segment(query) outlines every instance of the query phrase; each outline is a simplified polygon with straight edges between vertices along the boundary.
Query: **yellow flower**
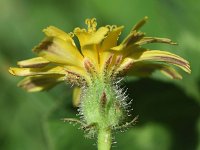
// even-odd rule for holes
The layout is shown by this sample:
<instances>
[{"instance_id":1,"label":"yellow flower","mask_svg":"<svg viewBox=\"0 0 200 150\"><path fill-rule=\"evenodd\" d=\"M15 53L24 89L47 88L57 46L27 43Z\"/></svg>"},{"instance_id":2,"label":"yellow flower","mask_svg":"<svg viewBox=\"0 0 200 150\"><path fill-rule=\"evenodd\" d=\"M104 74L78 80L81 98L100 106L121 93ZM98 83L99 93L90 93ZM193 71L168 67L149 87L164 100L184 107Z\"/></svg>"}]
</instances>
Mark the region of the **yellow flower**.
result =
<instances>
[{"instance_id":1,"label":"yellow flower","mask_svg":"<svg viewBox=\"0 0 200 150\"><path fill-rule=\"evenodd\" d=\"M144 44L155 43L177 44L166 38L149 37L145 36L145 33L138 31L145 23L148 17L146 17L134 26L128 36L118 45L118 39L124 27L120 26L118 27L114 25L112 26L109 25L96 29L97 24L95 19L86 19L85 23L87 24L88 28L86 29L75 28L73 33L67 33L53 26L51 26L43 30L46 36L42 42L32 50L39 56L34 58L17 62L20 67L16 68L11 67L9 70L10 73L17 76L27 76L18 85L30 92L42 91L50 88L61 82L66 81L79 87L89 85L97 78L105 82L108 80L114 81L116 77L123 76L126 74L132 76L147 76L157 70L174 79L182 79L181 75L172 66L176 66L190 74L190 67L187 61L179 56L166 51L156 50L152 50L142 47ZM79 39L80 48L79 50L73 39L74 35ZM81 93L77 88L74 93Z\"/></svg>"}]
</instances>

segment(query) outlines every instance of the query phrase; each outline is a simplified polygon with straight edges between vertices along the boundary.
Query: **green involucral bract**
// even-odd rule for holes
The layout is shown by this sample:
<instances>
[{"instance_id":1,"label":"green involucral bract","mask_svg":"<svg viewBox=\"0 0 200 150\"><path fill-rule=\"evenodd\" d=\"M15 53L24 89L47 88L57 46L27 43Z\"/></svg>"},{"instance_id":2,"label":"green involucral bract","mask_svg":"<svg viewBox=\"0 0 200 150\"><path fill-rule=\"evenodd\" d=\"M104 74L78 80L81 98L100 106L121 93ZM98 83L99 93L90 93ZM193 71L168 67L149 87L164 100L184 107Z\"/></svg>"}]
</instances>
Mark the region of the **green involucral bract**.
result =
<instances>
[{"instance_id":1,"label":"green involucral bract","mask_svg":"<svg viewBox=\"0 0 200 150\"><path fill-rule=\"evenodd\" d=\"M101 80L98 79L93 81L93 82L90 86L86 87L83 88L81 97L80 114L83 115L84 121L87 125L93 125L99 130L100 128L111 129L119 125L120 123L123 119L126 112L125 106L126 100L124 96L120 91L120 90L117 85L116 85L111 82L105 82Z\"/></svg>"}]
</instances>

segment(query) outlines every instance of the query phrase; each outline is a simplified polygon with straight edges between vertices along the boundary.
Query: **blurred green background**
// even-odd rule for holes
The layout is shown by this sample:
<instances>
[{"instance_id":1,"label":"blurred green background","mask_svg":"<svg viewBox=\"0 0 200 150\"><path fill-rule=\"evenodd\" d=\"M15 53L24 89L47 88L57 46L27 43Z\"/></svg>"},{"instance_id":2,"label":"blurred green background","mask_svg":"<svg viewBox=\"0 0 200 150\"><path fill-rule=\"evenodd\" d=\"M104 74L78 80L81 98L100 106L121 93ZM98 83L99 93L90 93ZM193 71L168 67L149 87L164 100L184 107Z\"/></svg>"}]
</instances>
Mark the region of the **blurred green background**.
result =
<instances>
[{"instance_id":1,"label":"blurred green background","mask_svg":"<svg viewBox=\"0 0 200 150\"><path fill-rule=\"evenodd\" d=\"M200 150L200 27L200 1L198 0L98 0L8 0L0 0L0 107L0 150L63 150L96 149L96 141L84 138L83 132L70 124L64 123L59 119L66 117L76 117L76 110L72 106L72 89L64 84L58 86L48 92L34 93L27 93L16 86L17 82L21 79L10 75L7 70L9 66L15 66L17 61L35 56L30 50L39 43L44 36L41 30L50 25L56 26L68 32L72 31L76 26L84 26L84 19L92 17L96 17L99 25L113 24L126 26L121 37L125 36L136 22L145 16L149 17L148 24L144 26L143 30L148 36L169 37L180 44L177 46L171 46L160 44L149 45L153 48L167 49L189 60L191 64L192 74L188 75L182 72L184 77L183 81L173 81L158 74L146 79L127 79L126 85L129 89L129 94L133 100L133 116L139 115L139 121L135 126L124 133L115 133L115 140L118 144L113 144L113 149L120 150Z\"/></svg>"}]
</instances>

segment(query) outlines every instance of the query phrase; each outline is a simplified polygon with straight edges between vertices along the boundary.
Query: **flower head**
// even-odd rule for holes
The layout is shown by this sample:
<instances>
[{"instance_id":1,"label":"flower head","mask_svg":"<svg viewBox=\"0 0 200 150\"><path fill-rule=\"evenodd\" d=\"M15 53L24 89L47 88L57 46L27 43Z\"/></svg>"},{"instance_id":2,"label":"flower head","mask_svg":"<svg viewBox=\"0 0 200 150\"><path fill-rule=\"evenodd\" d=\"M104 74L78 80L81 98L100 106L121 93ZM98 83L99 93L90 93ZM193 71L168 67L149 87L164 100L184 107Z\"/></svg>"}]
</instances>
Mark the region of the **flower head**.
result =
<instances>
[{"instance_id":1,"label":"flower head","mask_svg":"<svg viewBox=\"0 0 200 150\"><path fill-rule=\"evenodd\" d=\"M46 36L42 42L32 50L39 56L34 58L17 62L20 68L10 68L9 70L11 74L19 76L27 76L19 84L19 86L31 92L42 91L50 88L61 82L66 81L77 86L74 91L74 104L79 106L79 113L82 117L82 121L71 119L64 119L68 121L75 121L82 124L84 130L89 130L90 135L98 135L99 149L105 149L104 145L108 145L106 149L109 149L111 144L111 131L128 126L135 122L135 119L129 123L122 124L129 112L128 109L130 103L126 95L126 92L118 86L117 78L127 75L134 76L147 76L157 70L174 79L182 79L181 75L172 66L176 66L190 74L190 67L188 62L179 56L166 51L156 50L151 50L143 47L144 44L155 43L164 43L173 45L177 44L166 38L149 37L145 36L145 33L138 31L145 23L148 17L146 17L136 24L126 38L118 45L118 39L124 26L111 26L109 25L96 29L97 24L95 19L86 19L87 29L74 28L73 33L67 33L55 27L51 26L43 30ZM79 39L80 50L76 45L73 39L74 35Z\"/></svg>"},{"instance_id":2,"label":"flower head","mask_svg":"<svg viewBox=\"0 0 200 150\"><path fill-rule=\"evenodd\" d=\"M148 37L144 35L146 34L138 30L146 23L147 17L146 17L134 26L128 36L118 45L118 39L124 27L120 26L118 27L114 25L112 26L108 25L97 29L96 19L86 19L85 23L87 24L88 28L86 29L75 28L73 33L67 33L53 26L48 27L42 31L47 35L42 42L32 50L40 57L33 58L21 61L18 62L19 68L10 68L9 72L14 75L27 77L19 83L19 86L31 92L42 91L50 88L61 82L66 81L79 87L91 84L96 77L103 81L112 80L119 76L123 76L126 74L132 76L147 76L157 70L174 79L182 79L181 75L171 66L176 66L189 73L191 72L187 61L179 56L166 51L156 50L152 50L142 47L144 44L155 43L177 44L166 38ZM73 39L74 35L78 38L80 45L80 49L78 49Z\"/></svg>"}]
</instances>

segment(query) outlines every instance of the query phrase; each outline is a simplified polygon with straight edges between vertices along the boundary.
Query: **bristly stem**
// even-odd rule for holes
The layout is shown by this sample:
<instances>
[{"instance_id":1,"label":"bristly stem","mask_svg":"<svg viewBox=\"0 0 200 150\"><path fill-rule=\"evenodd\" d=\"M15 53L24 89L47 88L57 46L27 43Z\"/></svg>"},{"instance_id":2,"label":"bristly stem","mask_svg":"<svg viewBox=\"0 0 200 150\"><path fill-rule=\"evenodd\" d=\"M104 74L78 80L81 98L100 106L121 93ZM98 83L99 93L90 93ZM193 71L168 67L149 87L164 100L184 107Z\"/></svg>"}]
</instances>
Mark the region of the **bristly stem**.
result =
<instances>
[{"instance_id":1,"label":"bristly stem","mask_svg":"<svg viewBox=\"0 0 200 150\"><path fill-rule=\"evenodd\" d=\"M99 129L98 134L98 150L110 150L111 148L112 137L111 136L111 130L109 129L103 128L105 129Z\"/></svg>"}]
</instances>

